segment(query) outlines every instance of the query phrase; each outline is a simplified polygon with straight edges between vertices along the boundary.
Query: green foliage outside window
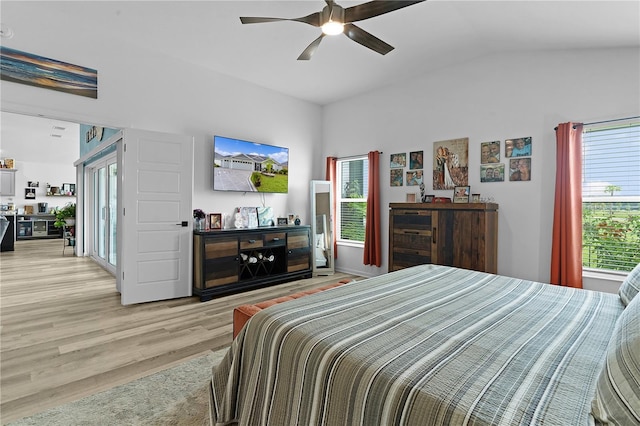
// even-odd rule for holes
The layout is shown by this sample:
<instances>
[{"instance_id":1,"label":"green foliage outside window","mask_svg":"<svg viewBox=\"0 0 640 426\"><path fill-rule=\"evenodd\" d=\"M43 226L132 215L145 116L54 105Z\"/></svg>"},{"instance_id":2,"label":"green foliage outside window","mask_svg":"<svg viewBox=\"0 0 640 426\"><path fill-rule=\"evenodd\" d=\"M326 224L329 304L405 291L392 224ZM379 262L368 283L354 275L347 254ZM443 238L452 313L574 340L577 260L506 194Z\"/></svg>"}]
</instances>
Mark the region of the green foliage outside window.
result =
<instances>
[{"instance_id":1,"label":"green foliage outside window","mask_svg":"<svg viewBox=\"0 0 640 426\"><path fill-rule=\"evenodd\" d=\"M347 203L343 202L341 205L341 215L343 218L348 217L352 220L344 221L341 222L340 234L342 239L346 240L364 242L365 236L365 223L367 203L365 202L353 202Z\"/></svg>"},{"instance_id":2,"label":"green foliage outside window","mask_svg":"<svg viewBox=\"0 0 640 426\"><path fill-rule=\"evenodd\" d=\"M599 202L595 203L583 203L583 266L589 268L622 271L631 271L640 261L640 203L613 202L609 203Z\"/></svg>"}]
</instances>

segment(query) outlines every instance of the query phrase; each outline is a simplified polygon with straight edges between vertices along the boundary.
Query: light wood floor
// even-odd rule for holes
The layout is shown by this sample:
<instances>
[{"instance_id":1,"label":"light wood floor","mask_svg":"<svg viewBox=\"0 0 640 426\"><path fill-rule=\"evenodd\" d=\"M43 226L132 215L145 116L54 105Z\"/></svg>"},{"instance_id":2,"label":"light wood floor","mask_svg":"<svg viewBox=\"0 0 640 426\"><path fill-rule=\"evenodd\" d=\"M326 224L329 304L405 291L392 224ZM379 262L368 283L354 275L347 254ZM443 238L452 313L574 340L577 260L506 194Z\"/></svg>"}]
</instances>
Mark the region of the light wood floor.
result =
<instances>
[{"instance_id":1,"label":"light wood floor","mask_svg":"<svg viewBox=\"0 0 640 426\"><path fill-rule=\"evenodd\" d=\"M228 346L232 339L232 311L233 307L324 285L352 275L338 273L334 275L301 280L219 298L202 303L196 297L127 306L120 305L120 297L115 288L115 279L90 259L73 257L67 247L66 254L62 256L62 240L17 241L15 252L0 252L0 419L3 424L83 397L167 368L193 357Z\"/></svg>"}]
</instances>

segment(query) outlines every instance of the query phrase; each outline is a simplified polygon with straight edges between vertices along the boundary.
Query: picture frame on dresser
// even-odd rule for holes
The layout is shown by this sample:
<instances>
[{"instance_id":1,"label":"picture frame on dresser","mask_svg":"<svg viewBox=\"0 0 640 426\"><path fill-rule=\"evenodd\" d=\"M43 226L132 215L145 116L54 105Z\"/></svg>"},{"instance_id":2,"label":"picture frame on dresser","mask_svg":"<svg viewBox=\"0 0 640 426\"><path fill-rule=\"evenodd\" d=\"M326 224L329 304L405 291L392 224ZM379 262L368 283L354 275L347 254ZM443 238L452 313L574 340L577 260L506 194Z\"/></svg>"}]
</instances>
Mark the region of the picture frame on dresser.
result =
<instances>
[{"instance_id":1,"label":"picture frame on dresser","mask_svg":"<svg viewBox=\"0 0 640 426\"><path fill-rule=\"evenodd\" d=\"M212 229L221 229L222 227L222 214L220 213L213 213L209 214L209 224L210 224L209 228Z\"/></svg>"},{"instance_id":2,"label":"picture frame on dresser","mask_svg":"<svg viewBox=\"0 0 640 426\"><path fill-rule=\"evenodd\" d=\"M469 202L470 192L470 186L456 186L454 189L453 203L467 203Z\"/></svg>"}]
</instances>

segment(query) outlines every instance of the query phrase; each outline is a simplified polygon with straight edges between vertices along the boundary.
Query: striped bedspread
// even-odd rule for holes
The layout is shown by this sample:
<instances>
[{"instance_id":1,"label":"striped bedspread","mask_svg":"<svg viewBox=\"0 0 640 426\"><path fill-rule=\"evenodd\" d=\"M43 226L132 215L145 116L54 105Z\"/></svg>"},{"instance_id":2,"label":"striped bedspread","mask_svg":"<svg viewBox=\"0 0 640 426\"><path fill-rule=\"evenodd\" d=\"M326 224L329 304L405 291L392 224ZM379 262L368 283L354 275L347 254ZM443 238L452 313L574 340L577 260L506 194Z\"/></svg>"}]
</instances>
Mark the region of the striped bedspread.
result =
<instances>
[{"instance_id":1,"label":"striped bedspread","mask_svg":"<svg viewBox=\"0 0 640 426\"><path fill-rule=\"evenodd\" d=\"M421 265L349 284L265 309L252 317L232 345L223 362L214 369L211 384L211 412L214 425L235 421L242 425L582 425L594 423L589 412L596 380L613 327L623 308L617 295L573 289L443 266Z\"/></svg>"}]
</instances>

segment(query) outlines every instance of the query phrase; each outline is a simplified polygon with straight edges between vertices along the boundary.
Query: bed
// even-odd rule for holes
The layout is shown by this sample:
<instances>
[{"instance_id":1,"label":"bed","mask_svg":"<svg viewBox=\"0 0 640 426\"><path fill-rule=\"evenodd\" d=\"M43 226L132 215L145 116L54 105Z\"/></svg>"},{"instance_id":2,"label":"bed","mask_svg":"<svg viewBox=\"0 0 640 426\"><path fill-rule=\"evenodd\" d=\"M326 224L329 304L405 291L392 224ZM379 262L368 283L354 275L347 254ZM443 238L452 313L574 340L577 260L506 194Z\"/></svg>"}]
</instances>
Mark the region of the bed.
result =
<instances>
[{"instance_id":1,"label":"bed","mask_svg":"<svg viewBox=\"0 0 640 426\"><path fill-rule=\"evenodd\" d=\"M563 287L444 266L420 265L345 285L267 308L252 317L235 339L222 362L214 368L210 387L212 424L275 425L582 425L611 421L615 424L634 424L640 421L640 298L627 297L626 303L617 295ZM640 267L636 274L640 282Z\"/></svg>"}]
</instances>

